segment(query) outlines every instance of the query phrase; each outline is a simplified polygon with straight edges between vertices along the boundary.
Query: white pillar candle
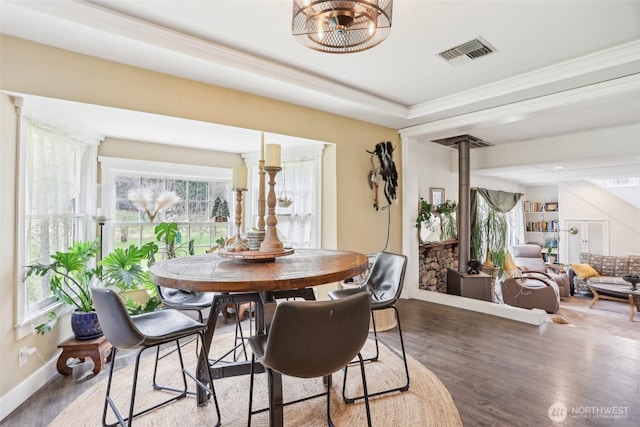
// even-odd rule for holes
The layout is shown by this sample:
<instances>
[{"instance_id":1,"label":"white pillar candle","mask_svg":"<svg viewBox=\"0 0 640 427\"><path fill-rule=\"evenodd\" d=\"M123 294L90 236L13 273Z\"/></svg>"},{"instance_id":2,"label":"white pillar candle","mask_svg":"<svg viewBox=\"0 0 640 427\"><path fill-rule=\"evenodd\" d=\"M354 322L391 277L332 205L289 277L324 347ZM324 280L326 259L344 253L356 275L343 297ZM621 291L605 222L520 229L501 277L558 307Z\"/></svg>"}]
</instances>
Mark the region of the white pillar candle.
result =
<instances>
[{"instance_id":1,"label":"white pillar candle","mask_svg":"<svg viewBox=\"0 0 640 427\"><path fill-rule=\"evenodd\" d=\"M265 160L265 149L264 136L264 132L261 132L261 149L260 160Z\"/></svg>"},{"instance_id":2,"label":"white pillar candle","mask_svg":"<svg viewBox=\"0 0 640 427\"><path fill-rule=\"evenodd\" d=\"M236 166L238 167L233 167L232 172L232 189L247 189L247 168L243 166Z\"/></svg>"},{"instance_id":3,"label":"white pillar candle","mask_svg":"<svg viewBox=\"0 0 640 427\"><path fill-rule=\"evenodd\" d=\"M280 167L281 151L281 146L277 144L266 144L266 153L265 166L270 167Z\"/></svg>"}]
</instances>

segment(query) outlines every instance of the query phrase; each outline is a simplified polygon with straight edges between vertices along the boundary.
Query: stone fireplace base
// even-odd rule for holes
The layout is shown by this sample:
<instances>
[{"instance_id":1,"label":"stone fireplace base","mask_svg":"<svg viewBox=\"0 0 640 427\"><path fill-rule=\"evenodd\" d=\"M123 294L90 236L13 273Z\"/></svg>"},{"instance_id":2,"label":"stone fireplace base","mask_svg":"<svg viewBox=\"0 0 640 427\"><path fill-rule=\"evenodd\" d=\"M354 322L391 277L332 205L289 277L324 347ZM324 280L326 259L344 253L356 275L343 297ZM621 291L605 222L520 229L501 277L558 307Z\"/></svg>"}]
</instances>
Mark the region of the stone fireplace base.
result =
<instances>
[{"instance_id":1,"label":"stone fireplace base","mask_svg":"<svg viewBox=\"0 0 640 427\"><path fill-rule=\"evenodd\" d=\"M419 245L419 285L420 289L443 293L447 293L447 269L452 268L456 269L458 265L458 240L443 241Z\"/></svg>"}]
</instances>

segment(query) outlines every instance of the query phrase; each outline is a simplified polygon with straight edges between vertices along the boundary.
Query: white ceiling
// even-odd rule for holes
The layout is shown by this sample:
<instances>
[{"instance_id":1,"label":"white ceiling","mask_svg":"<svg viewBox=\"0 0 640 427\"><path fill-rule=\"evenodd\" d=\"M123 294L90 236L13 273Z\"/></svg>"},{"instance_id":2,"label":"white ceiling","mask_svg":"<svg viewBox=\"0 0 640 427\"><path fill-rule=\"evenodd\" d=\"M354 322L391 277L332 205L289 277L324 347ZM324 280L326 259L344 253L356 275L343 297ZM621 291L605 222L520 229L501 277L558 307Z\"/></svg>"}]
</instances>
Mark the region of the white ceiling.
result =
<instances>
[{"instance_id":1,"label":"white ceiling","mask_svg":"<svg viewBox=\"0 0 640 427\"><path fill-rule=\"evenodd\" d=\"M590 129L640 123L640 1L454 1L395 1L391 34L381 45L361 53L345 55L323 54L303 47L290 34L291 0L217 0L213 1L141 0L134 1L0 0L0 32L90 55L324 110L406 131L416 129L413 137L425 141L466 132L495 144L512 143ZM55 105L56 111L82 116L84 125L96 134L179 145L188 139L191 146L243 152L257 150L260 134L252 131L93 106L66 103ZM477 37L484 37L498 52L466 64L451 66L435 54ZM508 104L526 106L517 117L487 114ZM640 158L636 160L630 171L640 176ZM460 126L460 118L476 117L465 126ZM51 108L56 101L39 99ZM283 137L267 134L267 142ZM485 173L502 176L499 168ZM217 140L224 146L212 147Z\"/></svg>"}]
</instances>

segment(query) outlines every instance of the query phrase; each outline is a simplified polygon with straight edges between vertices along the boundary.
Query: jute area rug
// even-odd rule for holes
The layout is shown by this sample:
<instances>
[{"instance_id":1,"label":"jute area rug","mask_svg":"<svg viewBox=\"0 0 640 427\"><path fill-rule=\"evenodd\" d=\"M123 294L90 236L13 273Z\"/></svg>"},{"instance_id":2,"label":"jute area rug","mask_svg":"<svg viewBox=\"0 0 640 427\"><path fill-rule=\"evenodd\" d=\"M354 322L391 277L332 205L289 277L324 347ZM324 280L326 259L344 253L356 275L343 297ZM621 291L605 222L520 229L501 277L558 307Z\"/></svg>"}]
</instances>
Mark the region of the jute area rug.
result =
<instances>
[{"instance_id":1,"label":"jute area rug","mask_svg":"<svg viewBox=\"0 0 640 427\"><path fill-rule=\"evenodd\" d=\"M429 370L414 359L408 357L411 382L408 392L383 395L370 399L373 426L462 426L460 415L450 394L440 380ZM134 426L198 426L213 425L217 419L212 401L204 407L198 407L194 396L189 396L134 419ZM223 426L247 426L249 376L244 376L220 379L213 381L220 406ZM70 405L62 411L49 426L100 426L106 388L106 378L81 395ZM366 365L367 386L370 392L402 384L404 370L400 359L381 346L381 360ZM336 426L366 426L366 417L364 402L360 401L347 405L342 402L341 396L343 375L341 371L333 375L331 410L333 420ZM286 426L326 426L326 398L322 397L284 407L284 421ZM167 398L167 392L152 390L153 357L142 357L135 408L141 409ZM322 379L299 379L283 376L284 402L323 391ZM112 396L123 412L127 414L134 362L114 372ZM181 385L176 353L162 360L157 383L177 387ZM267 406L267 388L265 374L256 374L253 410ZM361 393L362 389L359 368L349 369L347 388L348 394ZM186 367L194 372L196 358L193 343L184 347L183 352ZM255 426L268 426L268 412L254 415L251 423ZM214 337L215 348L224 348L233 339L231 334ZM374 346L372 340L368 340L362 355L373 354ZM187 377L190 390L195 388L194 382ZM110 410L107 422L116 422Z\"/></svg>"}]
</instances>

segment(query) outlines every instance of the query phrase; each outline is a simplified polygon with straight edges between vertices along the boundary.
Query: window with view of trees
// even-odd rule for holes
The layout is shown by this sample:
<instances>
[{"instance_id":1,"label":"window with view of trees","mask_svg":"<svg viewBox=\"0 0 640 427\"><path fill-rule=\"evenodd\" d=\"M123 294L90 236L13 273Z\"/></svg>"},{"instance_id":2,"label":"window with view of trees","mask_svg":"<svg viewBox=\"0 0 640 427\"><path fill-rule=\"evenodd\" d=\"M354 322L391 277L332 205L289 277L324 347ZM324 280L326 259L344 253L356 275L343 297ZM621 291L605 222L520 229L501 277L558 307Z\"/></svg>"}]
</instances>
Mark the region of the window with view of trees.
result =
<instances>
[{"instance_id":1,"label":"window with view of trees","mask_svg":"<svg viewBox=\"0 0 640 427\"><path fill-rule=\"evenodd\" d=\"M163 172L158 169L162 166L154 165L153 172L144 173L145 166L138 168L132 166L130 170L111 170L107 161L108 180L101 185L104 196L102 200L112 219L108 224L105 251L120 247L125 248L133 244L140 246L156 240L154 229L160 222L176 222L179 227L177 246L184 245L182 250L186 256L189 240L194 242L194 254L203 254L210 250L220 237L228 238L233 230L229 211L230 189L228 178L221 177L207 178L196 175L186 176L187 170L177 173L169 167ZM158 199L163 194L173 193L180 199L161 212L155 212ZM150 215L134 203L131 192L144 191L149 199ZM166 254L160 253L159 260ZM164 247L160 245L161 252Z\"/></svg>"}]
</instances>

